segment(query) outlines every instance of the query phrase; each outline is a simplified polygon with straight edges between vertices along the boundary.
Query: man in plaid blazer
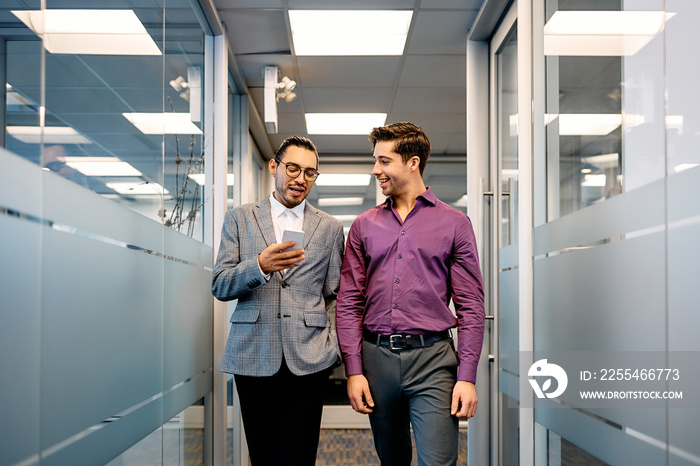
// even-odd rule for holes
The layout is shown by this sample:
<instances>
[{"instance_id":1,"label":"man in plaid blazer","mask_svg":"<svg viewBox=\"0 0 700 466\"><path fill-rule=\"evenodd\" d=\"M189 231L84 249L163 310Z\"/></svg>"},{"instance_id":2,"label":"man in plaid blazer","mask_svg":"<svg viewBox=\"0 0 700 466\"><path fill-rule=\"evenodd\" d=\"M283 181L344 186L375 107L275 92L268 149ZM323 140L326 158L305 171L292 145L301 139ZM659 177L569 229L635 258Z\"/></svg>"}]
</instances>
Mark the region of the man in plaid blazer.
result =
<instances>
[{"instance_id":1,"label":"man in plaid blazer","mask_svg":"<svg viewBox=\"0 0 700 466\"><path fill-rule=\"evenodd\" d=\"M312 142L306 138L295 136L283 142L274 159L269 162L269 171L275 180L275 191L262 201L237 207L227 212L223 226L221 244L213 274L213 295L221 301L239 300L231 318L231 327L221 367L222 371L233 374L240 400L244 427L253 465L314 465L316 456L325 387L331 368L340 362L335 323L335 309L344 245L343 225L340 221L313 207L305 200L318 175L318 153ZM281 241L283 229L304 230L304 245Z\"/></svg>"}]
</instances>

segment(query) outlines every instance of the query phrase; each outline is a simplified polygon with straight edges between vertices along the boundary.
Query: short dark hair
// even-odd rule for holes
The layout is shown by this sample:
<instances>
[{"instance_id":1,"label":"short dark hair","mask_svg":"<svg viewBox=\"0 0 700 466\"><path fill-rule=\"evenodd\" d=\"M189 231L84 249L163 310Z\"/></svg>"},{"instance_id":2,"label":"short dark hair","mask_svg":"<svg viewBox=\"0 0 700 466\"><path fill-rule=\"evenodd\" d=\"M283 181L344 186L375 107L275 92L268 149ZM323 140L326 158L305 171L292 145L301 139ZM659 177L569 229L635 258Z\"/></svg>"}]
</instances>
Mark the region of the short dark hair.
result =
<instances>
[{"instance_id":1,"label":"short dark hair","mask_svg":"<svg viewBox=\"0 0 700 466\"><path fill-rule=\"evenodd\" d=\"M278 149L275 156L275 161L280 163L284 154L286 150L289 146L296 146L314 152L316 159L316 164L318 169L319 154L316 147L313 142L309 139L303 136L295 135L284 140Z\"/></svg>"},{"instance_id":2,"label":"short dark hair","mask_svg":"<svg viewBox=\"0 0 700 466\"><path fill-rule=\"evenodd\" d=\"M407 163L413 157L420 157L419 168L421 177L430 156L431 146L429 138L421 128L414 124L406 122L400 122L380 127L375 127L368 136L373 148L381 141L395 141L393 151L402 156L403 163Z\"/></svg>"}]
</instances>

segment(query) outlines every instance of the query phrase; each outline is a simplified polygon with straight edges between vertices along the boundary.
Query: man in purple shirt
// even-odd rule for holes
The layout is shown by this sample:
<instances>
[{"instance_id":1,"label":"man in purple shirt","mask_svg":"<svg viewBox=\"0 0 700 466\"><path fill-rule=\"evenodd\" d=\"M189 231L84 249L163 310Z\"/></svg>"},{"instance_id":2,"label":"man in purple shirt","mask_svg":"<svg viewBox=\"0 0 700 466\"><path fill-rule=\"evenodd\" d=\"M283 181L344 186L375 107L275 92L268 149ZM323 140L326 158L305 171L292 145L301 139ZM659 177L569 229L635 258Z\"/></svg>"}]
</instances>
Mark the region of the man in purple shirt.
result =
<instances>
[{"instance_id":1,"label":"man in purple shirt","mask_svg":"<svg viewBox=\"0 0 700 466\"><path fill-rule=\"evenodd\" d=\"M410 123L398 123L373 129L369 138L374 147L374 175L388 201L358 216L349 231L337 302L337 331L346 368L348 397L354 410L369 415L377 453L383 465L410 465L412 453L410 431L413 426L419 465L455 465L457 460L458 418L474 417L477 403L475 386L476 372L482 346L484 326L484 295L474 233L468 216L437 199L430 188L425 187L422 176L430 153L430 140L419 127ZM456 353L449 328L457 327L458 347ZM457 316L448 307L452 299Z\"/></svg>"}]
</instances>

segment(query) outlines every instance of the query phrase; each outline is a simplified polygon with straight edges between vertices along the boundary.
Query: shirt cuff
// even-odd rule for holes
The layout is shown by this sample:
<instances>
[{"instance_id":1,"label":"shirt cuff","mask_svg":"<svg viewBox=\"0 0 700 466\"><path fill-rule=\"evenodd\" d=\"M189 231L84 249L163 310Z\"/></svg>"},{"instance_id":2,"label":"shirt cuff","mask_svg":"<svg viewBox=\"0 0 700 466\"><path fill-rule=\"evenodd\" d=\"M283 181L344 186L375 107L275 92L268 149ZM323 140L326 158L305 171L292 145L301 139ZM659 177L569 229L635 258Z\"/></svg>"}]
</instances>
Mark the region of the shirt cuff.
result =
<instances>
[{"instance_id":1,"label":"shirt cuff","mask_svg":"<svg viewBox=\"0 0 700 466\"><path fill-rule=\"evenodd\" d=\"M363 373L362 368L362 360L361 356L350 356L345 358L345 368L346 376L358 375Z\"/></svg>"},{"instance_id":2,"label":"shirt cuff","mask_svg":"<svg viewBox=\"0 0 700 466\"><path fill-rule=\"evenodd\" d=\"M465 381L470 382L475 384L476 379L477 367L475 366L465 364L461 364L458 370L458 374L457 381Z\"/></svg>"},{"instance_id":3,"label":"shirt cuff","mask_svg":"<svg viewBox=\"0 0 700 466\"><path fill-rule=\"evenodd\" d=\"M271 274L265 274L262 270L259 262L256 258L256 262L258 266L258 268L262 277L264 278L265 282L267 282L270 280L271 276Z\"/></svg>"}]
</instances>

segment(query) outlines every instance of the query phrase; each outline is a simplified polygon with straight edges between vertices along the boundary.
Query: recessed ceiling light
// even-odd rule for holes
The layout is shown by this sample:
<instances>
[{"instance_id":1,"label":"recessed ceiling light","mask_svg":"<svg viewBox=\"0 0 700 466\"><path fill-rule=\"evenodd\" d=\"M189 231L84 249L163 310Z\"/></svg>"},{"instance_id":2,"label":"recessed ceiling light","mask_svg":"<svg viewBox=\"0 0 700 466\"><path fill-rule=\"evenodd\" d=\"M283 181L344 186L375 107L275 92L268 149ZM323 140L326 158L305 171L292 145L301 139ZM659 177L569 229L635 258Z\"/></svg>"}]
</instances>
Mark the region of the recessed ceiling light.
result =
<instances>
[{"instance_id":1,"label":"recessed ceiling light","mask_svg":"<svg viewBox=\"0 0 700 466\"><path fill-rule=\"evenodd\" d=\"M192 122L190 113L123 113L124 117L135 126L144 134L202 134L202 131Z\"/></svg>"},{"instance_id":2,"label":"recessed ceiling light","mask_svg":"<svg viewBox=\"0 0 700 466\"><path fill-rule=\"evenodd\" d=\"M320 174L316 182L316 185L321 186L367 186L370 184L371 176L370 174Z\"/></svg>"},{"instance_id":3,"label":"recessed ceiling light","mask_svg":"<svg viewBox=\"0 0 700 466\"><path fill-rule=\"evenodd\" d=\"M333 215L333 217L342 222L352 222L359 216L357 215L348 214L346 215Z\"/></svg>"},{"instance_id":4,"label":"recessed ceiling light","mask_svg":"<svg viewBox=\"0 0 700 466\"><path fill-rule=\"evenodd\" d=\"M121 194L134 195L146 195L155 196L163 194L169 194L169 191L161 186L160 184L151 182L109 182L105 184L109 188Z\"/></svg>"},{"instance_id":5,"label":"recessed ceiling light","mask_svg":"<svg viewBox=\"0 0 700 466\"><path fill-rule=\"evenodd\" d=\"M674 166L674 171L677 173L693 168L700 166L700 164L694 163L683 163L685 164L681 164Z\"/></svg>"},{"instance_id":6,"label":"recessed ceiling light","mask_svg":"<svg viewBox=\"0 0 700 466\"><path fill-rule=\"evenodd\" d=\"M338 198L319 198L318 202L319 206L341 206L362 205L364 201L364 197L342 197Z\"/></svg>"},{"instance_id":7,"label":"recessed ceiling light","mask_svg":"<svg viewBox=\"0 0 700 466\"><path fill-rule=\"evenodd\" d=\"M205 174L189 174L188 177L195 181L198 185L203 186L205 183ZM234 174L227 174L227 185L229 186L233 186L234 184Z\"/></svg>"},{"instance_id":8,"label":"recessed ceiling light","mask_svg":"<svg viewBox=\"0 0 700 466\"><path fill-rule=\"evenodd\" d=\"M12 11L24 24L42 38L47 51L56 54L134 55L163 55L133 10L112 10L54 9L52 10L30 10Z\"/></svg>"},{"instance_id":9,"label":"recessed ceiling light","mask_svg":"<svg viewBox=\"0 0 700 466\"><path fill-rule=\"evenodd\" d=\"M584 180L581 184L581 186L586 187L606 187L606 174L584 174Z\"/></svg>"},{"instance_id":10,"label":"recessed ceiling light","mask_svg":"<svg viewBox=\"0 0 700 466\"><path fill-rule=\"evenodd\" d=\"M457 207L468 207L468 195L464 194L452 204L452 206Z\"/></svg>"},{"instance_id":11,"label":"recessed ceiling light","mask_svg":"<svg viewBox=\"0 0 700 466\"><path fill-rule=\"evenodd\" d=\"M608 134L617 128L622 124L622 115L618 114L566 114L552 115L548 114L544 117L547 124L558 119L559 123L559 134L562 136L602 136Z\"/></svg>"},{"instance_id":12,"label":"recessed ceiling light","mask_svg":"<svg viewBox=\"0 0 700 466\"><path fill-rule=\"evenodd\" d=\"M65 161L67 165L79 171L87 176L142 176L142 173L129 164L115 157L65 157Z\"/></svg>"},{"instance_id":13,"label":"recessed ceiling light","mask_svg":"<svg viewBox=\"0 0 700 466\"><path fill-rule=\"evenodd\" d=\"M374 127L382 126L385 124L387 113L306 113L305 115L308 134L356 135L368 135Z\"/></svg>"},{"instance_id":14,"label":"recessed ceiling light","mask_svg":"<svg viewBox=\"0 0 700 466\"><path fill-rule=\"evenodd\" d=\"M13 137L25 143L34 144L89 144L93 142L91 141L71 127L48 126L43 128L39 126L7 126L7 132Z\"/></svg>"},{"instance_id":15,"label":"recessed ceiling light","mask_svg":"<svg viewBox=\"0 0 700 466\"><path fill-rule=\"evenodd\" d=\"M357 10L290 10L289 15L295 52L297 56L382 55L401 55L404 49L412 17L412 11L386 10L361 11Z\"/></svg>"},{"instance_id":16,"label":"recessed ceiling light","mask_svg":"<svg viewBox=\"0 0 700 466\"><path fill-rule=\"evenodd\" d=\"M544 55L563 56L629 56L635 54L663 30L665 23L676 14L660 11L556 11L544 27Z\"/></svg>"}]
</instances>

